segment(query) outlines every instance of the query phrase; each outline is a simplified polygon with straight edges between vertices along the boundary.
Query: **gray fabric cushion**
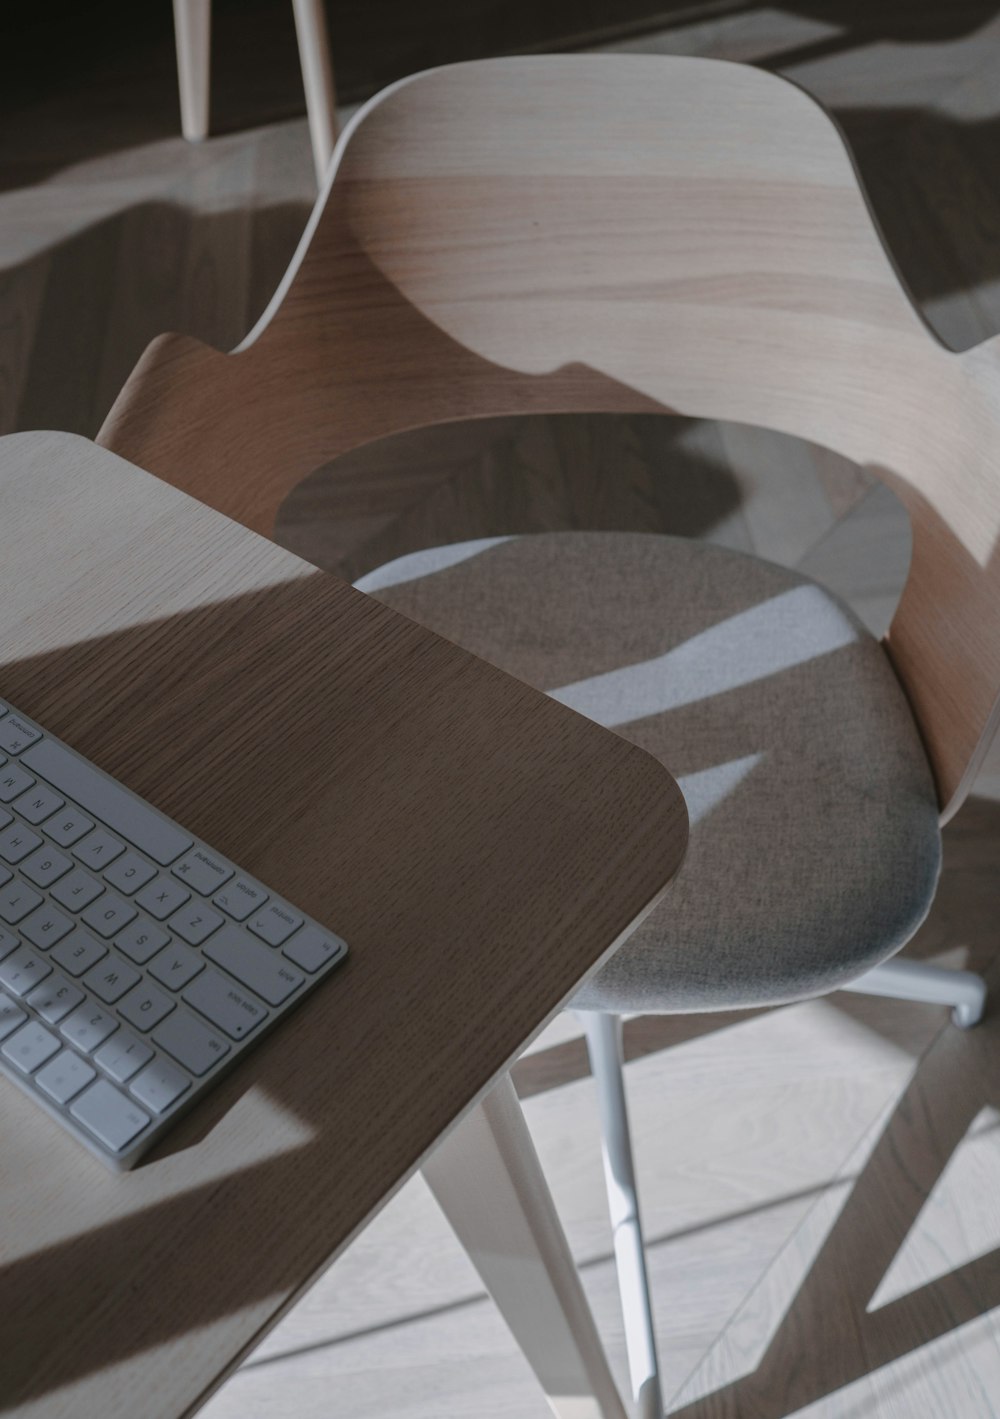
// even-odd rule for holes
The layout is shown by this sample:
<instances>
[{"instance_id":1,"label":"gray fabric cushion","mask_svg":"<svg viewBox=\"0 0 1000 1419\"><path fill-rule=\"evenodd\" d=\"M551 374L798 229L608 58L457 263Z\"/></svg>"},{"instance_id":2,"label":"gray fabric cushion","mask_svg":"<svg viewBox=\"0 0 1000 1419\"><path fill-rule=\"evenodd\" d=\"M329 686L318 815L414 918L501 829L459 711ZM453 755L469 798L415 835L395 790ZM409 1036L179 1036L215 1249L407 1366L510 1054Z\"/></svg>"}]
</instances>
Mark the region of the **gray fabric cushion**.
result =
<instances>
[{"instance_id":1,"label":"gray fabric cushion","mask_svg":"<svg viewBox=\"0 0 1000 1419\"><path fill-rule=\"evenodd\" d=\"M939 870L940 842L934 785L909 708L884 652L848 609L815 583L778 566L700 542L633 533L557 533L440 547L390 564L358 583L386 603L641 745L665 763L681 783L693 822L688 856L665 900L583 991L576 1003L593 1009L678 1011L754 1005L795 999L834 987L889 956L911 936L929 907Z\"/></svg>"}]
</instances>

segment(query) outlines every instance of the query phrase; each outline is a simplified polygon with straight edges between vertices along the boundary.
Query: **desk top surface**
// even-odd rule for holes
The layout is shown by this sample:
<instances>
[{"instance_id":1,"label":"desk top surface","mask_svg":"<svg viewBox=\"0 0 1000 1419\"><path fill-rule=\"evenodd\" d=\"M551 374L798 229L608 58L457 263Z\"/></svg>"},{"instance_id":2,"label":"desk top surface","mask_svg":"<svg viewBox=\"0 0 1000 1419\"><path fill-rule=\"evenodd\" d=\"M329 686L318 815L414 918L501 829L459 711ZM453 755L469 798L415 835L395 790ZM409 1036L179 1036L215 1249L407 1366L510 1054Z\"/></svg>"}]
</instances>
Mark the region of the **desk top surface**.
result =
<instances>
[{"instance_id":1,"label":"desk top surface","mask_svg":"<svg viewBox=\"0 0 1000 1419\"><path fill-rule=\"evenodd\" d=\"M400 1184L661 893L681 862L687 814L673 779L641 751L84 439L63 434L27 434L0 439L0 694L278 892L345 936L353 951L347 963L201 1103L131 1175L111 1175L14 1088L0 1080L0 1339L1 1408L32 1416L174 1416L190 1412Z\"/></svg>"}]
</instances>

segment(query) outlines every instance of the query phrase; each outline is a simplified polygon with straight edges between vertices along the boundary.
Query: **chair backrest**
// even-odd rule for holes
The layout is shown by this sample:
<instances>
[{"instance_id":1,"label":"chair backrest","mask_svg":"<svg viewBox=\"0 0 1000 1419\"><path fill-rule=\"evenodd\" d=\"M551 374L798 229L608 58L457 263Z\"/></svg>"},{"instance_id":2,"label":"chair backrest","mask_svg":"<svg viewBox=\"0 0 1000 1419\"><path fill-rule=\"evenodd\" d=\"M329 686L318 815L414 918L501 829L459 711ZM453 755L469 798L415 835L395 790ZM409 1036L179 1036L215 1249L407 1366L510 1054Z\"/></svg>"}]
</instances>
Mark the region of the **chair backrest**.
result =
<instances>
[{"instance_id":1,"label":"chair backrest","mask_svg":"<svg viewBox=\"0 0 1000 1419\"><path fill-rule=\"evenodd\" d=\"M178 335L152 343L117 400L99 438L113 449L265 534L290 487L322 462L388 433L465 417L532 411L663 411L763 425L831 447L886 480L906 503L913 529L912 568L887 644L921 727L946 813L960 803L997 721L1000 664L1000 341L958 355L943 348L916 314L884 250L836 126L804 92L753 68L697 59L599 55L497 60L432 71L386 90L349 127L295 260L264 318L236 353L225 355Z\"/></svg>"}]
</instances>

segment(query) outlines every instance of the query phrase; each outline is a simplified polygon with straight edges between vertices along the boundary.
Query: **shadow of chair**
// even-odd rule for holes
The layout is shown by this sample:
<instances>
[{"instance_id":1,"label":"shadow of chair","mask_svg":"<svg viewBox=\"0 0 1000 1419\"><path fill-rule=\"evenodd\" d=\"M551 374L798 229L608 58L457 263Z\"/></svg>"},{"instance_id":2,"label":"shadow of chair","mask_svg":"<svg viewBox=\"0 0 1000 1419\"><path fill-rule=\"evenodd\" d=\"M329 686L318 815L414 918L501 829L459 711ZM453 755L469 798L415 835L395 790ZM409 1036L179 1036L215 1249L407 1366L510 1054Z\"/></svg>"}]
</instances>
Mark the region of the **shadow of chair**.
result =
<instances>
[{"instance_id":1,"label":"shadow of chair","mask_svg":"<svg viewBox=\"0 0 1000 1419\"><path fill-rule=\"evenodd\" d=\"M906 504L915 537L910 575L883 649L817 584L754 560L670 538L538 537L432 550L377 570L361 587L650 748L680 774L707 829L694 835L689 866L669 899L583 994L591 1056L602 1093L607 1165L634 1382L644 1415L662 1412L624 1103L618 1011L756 1007L841 987L951 1003L962 1025L980 1018L985 988L977 976L887 960L915 931L932 900L939 862L939 822L959 809L996 727L1000 664L1000 488L1000 348L994 341L955 356L930 334L901 288L834 126L806 94L766 73L727 64L674 58L585 56L501 61L437 71L390 88L351 123L292 265L257 327L230 356L178 335L154 340L127 383L99 435L105 445L266 535L286 495L319 464L397 432L465 418L536 412L668 412L765 426L825 445L882 478ZM432 1179L447 1209L447 1179Z\"/></svg>"}]
</instances>

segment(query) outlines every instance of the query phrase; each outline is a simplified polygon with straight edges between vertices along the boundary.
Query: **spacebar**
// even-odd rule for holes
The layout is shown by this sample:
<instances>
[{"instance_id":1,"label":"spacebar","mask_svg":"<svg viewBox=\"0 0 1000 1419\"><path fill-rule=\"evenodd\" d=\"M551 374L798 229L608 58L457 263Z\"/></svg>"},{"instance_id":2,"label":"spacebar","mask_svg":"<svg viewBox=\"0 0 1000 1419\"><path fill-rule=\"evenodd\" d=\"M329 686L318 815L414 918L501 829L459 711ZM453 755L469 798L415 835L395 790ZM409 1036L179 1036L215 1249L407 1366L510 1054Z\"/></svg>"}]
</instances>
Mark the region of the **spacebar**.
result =
<instances>
[{"instance_id":1,"label":"spacebar","mask_svg":"<svg viewBox=\"0 0 1000 1419\"><path fill-rule=\"evenodd\" d=\"M46 737L23 753L18 760L29 769L129 841L162 866L168 865L191 846L193 840L161 815L80 758Z\"/></svg>"}]
</instances>

